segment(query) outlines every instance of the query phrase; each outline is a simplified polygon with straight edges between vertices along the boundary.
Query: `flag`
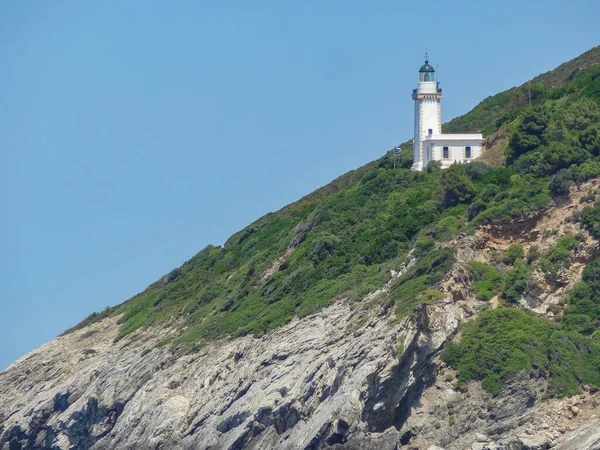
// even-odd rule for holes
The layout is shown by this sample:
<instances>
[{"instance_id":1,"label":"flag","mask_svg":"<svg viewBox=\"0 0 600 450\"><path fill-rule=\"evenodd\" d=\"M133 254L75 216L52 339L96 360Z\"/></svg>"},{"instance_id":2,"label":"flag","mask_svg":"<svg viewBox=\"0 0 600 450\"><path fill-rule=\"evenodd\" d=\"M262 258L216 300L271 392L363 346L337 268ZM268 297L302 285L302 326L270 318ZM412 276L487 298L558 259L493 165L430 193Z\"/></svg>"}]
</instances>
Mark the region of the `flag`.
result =
<instances>
[{"instance_id":1,"label":"flag","mask_svg":"<svg viewBox=\"0 0 600 450\"><path fill-rule=\"evenodd\" d=\"M395 154L397 154L401 153L402 150L400 146L398 146L393 149Z\"/></svg>"}]
</instances>

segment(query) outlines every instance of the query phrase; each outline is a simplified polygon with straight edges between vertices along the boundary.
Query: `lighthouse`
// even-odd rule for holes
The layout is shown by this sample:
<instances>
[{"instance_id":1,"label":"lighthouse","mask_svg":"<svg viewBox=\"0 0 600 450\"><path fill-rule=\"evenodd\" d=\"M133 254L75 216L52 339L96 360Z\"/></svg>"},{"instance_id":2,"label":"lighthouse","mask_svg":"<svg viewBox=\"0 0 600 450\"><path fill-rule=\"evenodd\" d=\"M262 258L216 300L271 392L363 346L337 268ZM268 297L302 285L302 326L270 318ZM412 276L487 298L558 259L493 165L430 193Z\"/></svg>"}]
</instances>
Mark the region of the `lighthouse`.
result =
<instances>
[{"instance_id":1,"label":"lighthouse","mask_svg":"<svg viewBox=\"0 0 600 450\"><path fill-rule=\"evenodd\" d=\"M429 59L426 54L425 62L419 70L419 80L418 87L412 91L414 106L413 170L422 171L431 160L439 160L443 169L456 162L468 162L480 156L483 139L482 134L442 134L441 106L442 90L436 78L436 71L429 63Z\"/></svg>"}]
</instances>

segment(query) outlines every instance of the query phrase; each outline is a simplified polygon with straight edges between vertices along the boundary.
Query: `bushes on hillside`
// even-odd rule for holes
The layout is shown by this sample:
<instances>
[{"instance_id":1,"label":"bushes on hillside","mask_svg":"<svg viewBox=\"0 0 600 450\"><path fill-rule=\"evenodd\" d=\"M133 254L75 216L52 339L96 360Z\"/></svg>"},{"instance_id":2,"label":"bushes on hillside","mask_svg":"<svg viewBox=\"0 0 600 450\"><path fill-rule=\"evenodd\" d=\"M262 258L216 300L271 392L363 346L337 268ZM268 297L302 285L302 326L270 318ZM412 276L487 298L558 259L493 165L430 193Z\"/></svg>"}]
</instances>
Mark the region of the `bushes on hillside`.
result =
<instances>
[{"instance_id":1,"label":"bushes on hillside","mask_svg":"<svg viewBox=\"0 0 600 450\"><path fill-rule=\"evenodd\" d=\"M420 258L414 266L413 266L393 284L390 296L396 304L396 314L401 316L411 311L419 297L443 278L450 269L454 261L454 253L452 249L448 248L441 248L432 251Z\"/></svg>"},{"instance_id":2,"label":"bushes on hillside","mask_svg":"<svg viewBox=\"0 0 600 450\"><path fill-rule=\"evenodd\" d=\"M562 322L566 329L586 335L590 335L596 331L600 322L600 260L596 260L589 263L584 269L582 275L582 281L575 286L569 293L568 298L568 304L563 317Z\"/></svg>"},{"instance_id":3,"label":"bushes on hillside","mask_svg":"<svg viewBox=\"0 0 600 450\"><path fill-rule=\"evenodd\" d=\"M538 212L551 202L547 187L547 181L541 180L531 175L518 176L510 169L494 169L480 181L484 186L476 196L473 203L480 202L478 206L483 206L483 201L488 206L471 220L473 227L483 223L505 218L522 216L531 212Z\"/></svg>"},{"instance_id":4,"label":"bushes on hillside","mask_svg":"<svg viewBox=\"0 0 600 450\"><path fill-rule=\"evenodd\" d=\"M469 266L474 276L475 281L472 286L478 300L484 301L488 301L500 292L502 284L502 277L495 268L489 265L478 261L469 261Z\"/></svg>"},{"instance_id":5,"label":"bushes on hillside","mask_svg":"<svg viewBox=\"0 0 600 450\"><path fill-rule=\"evenodd\" d=\"M437 173L441 171L441 162L436 160L430 160L425 168L427 173Z\"/></svg>"},{"instance_id":6,"label":"bushes on hillside","mask_svg":"<svg viewBox=\"0 0 600 450\"><path fill-rule=\"evenodd\" d=\"M578 139L581 147L590 153L595 156L600 156L600 128L596 125L592 125L580 134Z\"/></svg>"},{"instance_id":7,"label":"bushes on hillside","mask_svg":"<svg viewBox=\"0 0 600 450\"><path fill-rule=\"evenodd\" d=\"M514 308L499 308L482 312L475 320L467 323L464 328L462 340L457 343L449 343L441 356L449 365L457 370L459 381L481 380L484 389L493 394L499 393L504 383L519 372L539 371L548 378L547 394L551 396L573 395L580 391L580 381L595 386L600 386L600 341L590 340L580 335L566 332L548 321L535 316L530 312Z\"/></svg>"},{"instance_id":8,"label":"bushes on hillside","mask_svg":"<svg viewBox=\"0 0 600 450\"><path fill-rule=\"evenodd\" d=\"M514 303L520 300L526 288L527 284L531 277L532 271L531 267L525 264L519 264L514 267L506 274L502 290L502 296L507 300Z\"/></svg>"},{"instance_id":9,"label":"bushes on hillside","mask_svg":"<svg viewBox=\"0 0 600 450\"><path fill-rule=\"evenodd\" d=\"M595 238L600 239L600 204L596 203L593 207L588 206L583 209L581 216L581 222L585 229L591 233Z\"/></svg>"},{"instance_id":10,"label":"bushes on hillside","mask_svg":"<svg viewBox=\"0 0 600 450\"><path fill-rule=\"evenodd\" d=\"M526 219L539 212L551 202L550 194L556 197L568 193L568 169L576 183L600 176L600 117L597 106L583 97L600 102L600 66L576 72L560 89L531 87L534 107L527 107L528 99L522 88L516 88L486 100L475 111L453 122L459 129L484 129L484 134L501 127L509 139L508 163L515 161L514 167L491 168L477 162L441 170L439 161L431 162L423 172L411 172L411 143L402 144L402 154L395 156L397 169L393 170L394 153L389 152L381 159L349 173L278 212L268 214L231 237L223 247L209 247L187 262L163 283L157 282L127 302L111 310L110 315L122 314L120 338L142 326L164 323L174 317L182 324L177 342L189 343L248 333L265 333L295 316L309 314L327 305L332 298L349 297L357 298L389 281L389 269L398 267L416 236L415 251L423 270L412 272L394 283L392 295L400 312L410 309L416 299L431 301L439 295L427 290L450 268L452 259L441 249L435 250L432 241L448 240L463 231L470 231L480 224L509 219ZM516 264L502 281L490 268L473 268L478 298L488 298L500 289L509 301L517 301L521 296L531 268L521 263L522 257L518 252L514 255L502 255L506 264ZM573 292L573 301L565 316L565 326L588 333L595 327L595 300L588 295L585 287ZM600 239L600 212L597 206L582 213L582 225ZM561 264L554 253L541 256L530 250L527 260L531 263L538 258L549 273ZM282 265L275 262L290 250L294 251ZM465 217L470 221L467 230L463 227Z\"/></svg>"},{"instance_id":11,"label":"bushes on hillside","mask_svg":"<svg viewBox=\"0 0 600 450\"><path fill-rule=\"evenodd\" d=\"M478 161L474 161L465 165L465 171L467 176L472 180L479 180L483 178L491 169L490 167L485 164Z\"/></svg>"},{"instance_id":12,"label":"bushes on hillside","mask_svg":"<svg viewBox=\"0 0 600 450\"><path fill-rule=\"evenodd\" d=\"M414 256L419 257L427 253L433 249L435 245L435 241L432 237L426 236L421 236L416 240L414 247Z\"/></svg>"},{"instance_id":13,"label":"bushes on hillside","mask_svg":"<svg viewBox=\"0 0 600 450\"><path fill-rule=\"evenodd\" d=\"M558 239L555 245L551 246L539 260L539 267L545 275L550 281L555 282L559 271L568 265L570 259L570 255L573 250L577 249L579 245L579 241L574 235L566 234Z\"/></svg>"},{"instance_id":14,"label":"bushes on hillside","mask_svg":"<svg viewBox=\"0 0 600 450\"><path fill-rule=\"evenodd\" d=\"M341 241L338 237L330 233L322 232L313 244L309 257L313 263L317 264L327 257L328 255L332 253L336 247Z\"/></svg>"},{"instance_id":15,"label":"bushes on hillside","mask_svg":"<svg viewBox=\"0 0 600 450\"><path fill-rule=\"evenodd\" d=\"M436 241L444 242L450 240L458 235L459 229L463 221L458 219L456 216L448 216L441 219L436 223L424 231L425 235L429 236Z\"/></svg>"},{"instance_id":16,"label":"bushes on hillside","mask_svg":"<svg viewBox=\"0 0 600 450\"><path fill-rule=\"evenodd\" d=\"M522 154L535 149L541 145L541 138L549 122L549 117L544 107L539 106L525 110L522 116L516 131L511 135L507 152L507 158L508 162L512 162L519 158Z\"/></svg>"},{"instance_id":17,"label":"bushes on hillside","mask_svg":"<svg viewBox=\"0 0 600 450\"><path fill-rule=\"evenodd\" d=\"M507 262L512 265L520 261L524 258L524 251L523 246L517 243L512 243L506 251Z\"/></svg>"},{"instance_id":18,"label":"bushes on hillside","mask_svg":"<svg viewBox=\"0 0 600 450\"><path fill-rule=\"evenodd\" d=\"M571 173L568 169L562 169L550 178L548 189L553 197L557 197L568 196L570 187L573 185L573 177Z\"/></svg>"},{"instance_id":19,"label":"bushes on hillside","mask_svg":"<svg viewBox=\"0 0 600 450\"><path fill-rule=\"evenodd\" d=\"M569 169L574 179L579 182L586 181L595 178L600 177L600 161L588 161L580 165L572 165Z\"/></svg>"},{"instance_id":20,"label":"bushes on hillside","mask_svg":"<svg viewBox=\"0 0 600 450\"><path fill-rule=\"evenodd\" d=\"M454 164L439 174L439 181L441 188L439 194L439 199L442 206L448 208L463 203L467 203L471 201L475 193L473 185L467 176L464 165L460 164Z\"/></svg>"}]
</instances>

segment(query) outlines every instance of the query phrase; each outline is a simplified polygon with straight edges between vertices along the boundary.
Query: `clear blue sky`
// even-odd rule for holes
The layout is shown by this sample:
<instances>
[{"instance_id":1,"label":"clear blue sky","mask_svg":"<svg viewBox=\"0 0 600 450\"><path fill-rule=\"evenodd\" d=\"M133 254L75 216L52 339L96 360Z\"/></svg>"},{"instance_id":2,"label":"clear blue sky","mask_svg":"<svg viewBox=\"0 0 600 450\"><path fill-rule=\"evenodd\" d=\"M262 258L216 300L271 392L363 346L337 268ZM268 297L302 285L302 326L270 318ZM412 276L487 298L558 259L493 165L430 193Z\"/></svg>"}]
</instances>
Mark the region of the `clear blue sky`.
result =
<instances>
[{"instance_id":1,"label":"clear blue sky","mask_svg":"<svg viewBox=\"0 0 600 450\"><path fill-rule=\"evenodd\" d=\"M337 1L169 2L144 0L125 2L0 2L0 185L2 212L0 227L0 369L97 310L122 302L209 244L222 244L230 234L267 212L275 210L348 171L380 156L387 148L411 138L413 105L410 97L426 49L445 91L442 112L446 121L469 110L484 98L550 69L600 43L600 4L597 0L561 2L508 1L464 2Z\"/></svg>"}]
</instances>

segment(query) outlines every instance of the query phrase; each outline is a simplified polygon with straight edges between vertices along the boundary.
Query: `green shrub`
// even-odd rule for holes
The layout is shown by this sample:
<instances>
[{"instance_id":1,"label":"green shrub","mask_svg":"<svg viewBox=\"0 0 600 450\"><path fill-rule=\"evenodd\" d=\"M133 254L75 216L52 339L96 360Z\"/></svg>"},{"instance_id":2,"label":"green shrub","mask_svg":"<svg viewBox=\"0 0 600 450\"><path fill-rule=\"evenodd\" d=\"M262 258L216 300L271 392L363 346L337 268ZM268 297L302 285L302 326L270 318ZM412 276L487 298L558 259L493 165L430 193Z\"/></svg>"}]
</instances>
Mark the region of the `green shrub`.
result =
<instances>
[{"instance_id":1,"label":"green shrub","mask_svg":"<svg viewBox=\"0 0 600 450\"><path fill-rule=\"evenodd\" d=\"M431 174L432 173L437 173L441 171L441 162L436 160L433 160L429 161L426 167L426 172Z\"/></svg>"},{"instance_id":2,"label":"green shrub","mask_svg":"<svg viewBox=\"0 0 600 450\"><path fill-rule=\"evenodd\" d=\"M416 240L414 247L414 256L417 257L421 256L427 253L433 249L435 245L435 241L432 237L428 236L421 236Z\"/></svg>"},{"instance_id":3,"label":"green shrub","mask_svg":"<svg viewBox=\"0 0 600 450\"><path fill-rule=\"evenodd\" d=\"M317 264L327 257L328 255L332 254L334 250L340 243L340 239L336 236L330 233L325 232L320 234L318 238L314 242L309 257L313 262L313 263Z\"/></svg>"},{"instance_id":4,"label":"green shrub","mask_svg":"<svg viewBox=\"0 0 600 450\"><path fill-rule=\"evenodd\" d=\"M468 164L465 164L465 172L468 177L472 180L480 180L491 170L489 166L481 162L477 161L474 161Z\"/></svg>"},{"instance_id":5,"label":"green shrub","mask_svg":"<svg viewBox=\"0 0 600 450\"><path fill-rule=\"evenodd\" d=\"M582 273L582 281L575 286L568 294L568 301L563 320L565 328L585 335L589 335L597 331L600 320L600 260L596 260L589 263L584 269Z\"/></svg>"},{"instance_id":6,"label":"green shrub","mask_svg":"<svg viewBox=\"0 0 600 450\"><path fill-rule=\"evenodd\" d=\"M568 169L562 169L550 178L549 186L549 190L553 197L568 196L570 187L573 185L573 177L571 173Z\"/></svg>"},{"instance_id":7,"label":"green shrub","mask_svg":"<svg viewBox=\"0 0 600 450\"><path fill-rule=\"evenodd\" d=\"M474 188L466 173L464 165L460 164L454 164L440 173L439 180L441 187L439 195L441 205L444 207L451 207L463 203L467 203L471 201L475 193Z\"/></svg>"},{"instance_id":8,"label":"green shrub","mask_svg":"<svg viewBox=\"0 0 600 450\"><path fill-rule=\"evenodd\" d=\"M600 386L600 342L585 338L577 334L567 333L548 321L536 317L530 312L514 308L498 308L482 312L476 319L467 323L464 327L461 341L457 343L448 343L441 356L450 366L458 371L458 379L462 382L473 380L482 381L482 387L492 394L499 393L504 383L520 372L539 370L548 378L548 395L557 396L573 395L580 391L580 381L595 386Z\"/></svg>"},{"instance_id":9,"label":"green shrub","mask_svg":"<svg viewBox=\"0 0 600 450\"><path fill-rule=\"evenodd\" d=\"M512 265L516 262L522 260L524 256L524 251L523 246L517 243L512 243L506 251L506 255L508 263Z\"/></svg>"},{"instance_id":10,"label":"green shrub","mask_svg":"<svg viewBox=\"0 0 600 450\"><path fill-rule=\"evenodd\" d=\"M579 136L579 142L582 147L583 148L595 156L600 156L600 130L598 126L590 126L583 132Z\"/></svg>"},{"instance_id":11,"label":"green shrub","mask_svg":"<svg viewBox=\"0 0 600 450\"><path fill-rule=\"evenodd\" d=\"M475 201L469 205L467 213L467 217L469 221L473 220L475 217L485 210L488 206L488 204L484 201L480 199Z\"/></svg>"},{"instance_id":12,"label":"green shrub","mask_svg":"<svg viewBox=\"0 0 600 450\"><path fill-rule=\"evenodd\" d=\"M426 230L424 234L432 238L436 241L442 242L450 240L458 235L461 224L464 223L464 220L460 220L454 216L448 216L441 219L436 223Z\"/></svg>"},{"instance_id":13,"label":"green shrub","mask_svg":"<svg viewBox=\"0 0 600 450\"><path fill-rule=\"evenodd\" d=\"M473 261L469 261L469 265L473 273L475 281L472 285L472 287L475 292L477 300L488 301L493 297L499 293L502 285L502 276L490 265L477 261L471 260Z\"/></svg>"},{"instance_id":14,"label":"green shrub","mask_svg":"<svg viewBox=\"0 0 600 450\"><path fill-rule=\"evenodd\" d=\"M445 295L443 293L437 290L433 289L427 289L422 292L416 297L415 302L418 303L433 304L437 301L442 299Z\"/></svg>"},{"instance_id":15,"label":"green shrub","mask_svg":"<svg viewBox=\"0 0 600 450\"><path fill-rule=\"evenodd\" d=\"M523 264L518 264L507 273L504 280L502 291L502 297L511 302L517 302L522 296L526 288L528 282L531 277L531 270L530 266Z\"/></svg>"},{"instance_id":16,"label":"green shrub","mask_svg":"<svg viewBox=\"0 0 600 450\"><path fill-rule=\"evenodd\" d=\"M391 299L396 303L396 314L400 317L411 312L415 304L418 302L421 295L431 294L430 289L445 276L452 266L454 259L454 254L452 249L446 248L441 248L432 251L419 259L415 265L411 267L408 271L395 281L390 292Z\"/></svg>"},{"instance_id":17,"label":"green shrub","mask_svg":"<svg viewBox=\"0 0 600 450\"><path fill-rule=\"evenodd\" d=\"M512 170L504 169L504 172L491 171L480 183L491 182L493 176L499 177L494 181L502 184L503 188L495 188L483 187L476 197L474 203L480 199L486 202L487 207L471 220L472 227L502 219L521 217L530 213L537 213L552 202L548 192L547 183L530 175L515 177Z\"/></svg>"},{"instance_id":18,"label":"green shrub","mask_svg":"<svg viewBox=\"0 0 600 450\"><path fill-rule=\"evenodd\" d=\"M588 161L582 164L578 165L572 165L569 170L570 170L572 174L574 179L579 182L585 181L596 178L600 177L600 161L594 160L596 161Z\"/></svg>"},{"instance_id":19,"label":"green shrub","mask_svg":"<svg viewBox=\"0 0 600 450\"><path fill-rule=\"evenodd\" d=\"M600 204L596 203L593 207L585 207L582 212L581 217L581 222L585 229L591 233L596 239L600 239Z\"/></svg>"},{"instance_id":20,"label":"green shrub","mask_svg":"<svg viewBox=\"0 0 600 450\"><path fill-rule=\"evenodd\" d=\"M528 249L527 256L527 263L530 264L539 258L542 254L537 245L533 245Z\"/></svg>"},{"instance_id":21,"label":"green shrub","mask_svg":"<svg viewBox=\"0 0 600 450\"><path fill-rule=\"evenodd\" d=\"M579 241L575 236L568 234L565 235L560 237L554 245L550 247L544 255L539 260L540 269L545 273L547 277L554 279L561 268L567 267L570 260L570 253L579 246Z\"/></svg>"},{"instance_id":22,"label":"green shrub","mask_svg":"<svg viewBox=\"0 0 600 450\"><path fill-rule=\"evenodd\" d=\"M519 156L536 148L541 144L541 138L549 122L549 117L547 111L540 105L535 107L526 109L523 113L517 129L511 136L509 140L509 146L506 152L507 158L509 162L516 160Z\"/></svg>"}]
</instances>

